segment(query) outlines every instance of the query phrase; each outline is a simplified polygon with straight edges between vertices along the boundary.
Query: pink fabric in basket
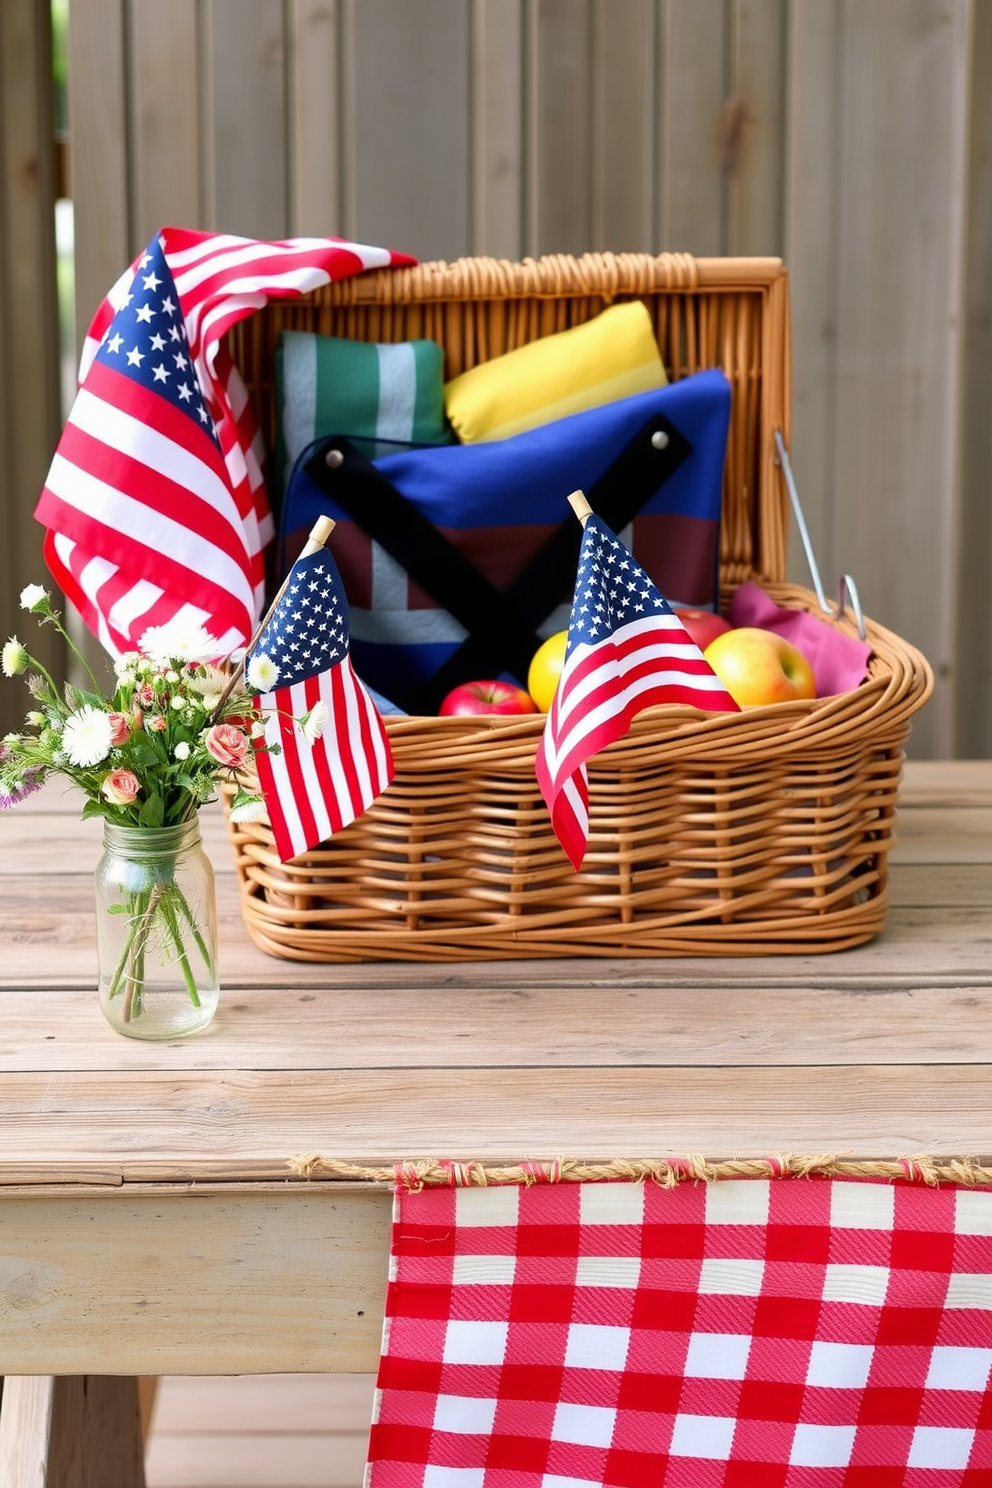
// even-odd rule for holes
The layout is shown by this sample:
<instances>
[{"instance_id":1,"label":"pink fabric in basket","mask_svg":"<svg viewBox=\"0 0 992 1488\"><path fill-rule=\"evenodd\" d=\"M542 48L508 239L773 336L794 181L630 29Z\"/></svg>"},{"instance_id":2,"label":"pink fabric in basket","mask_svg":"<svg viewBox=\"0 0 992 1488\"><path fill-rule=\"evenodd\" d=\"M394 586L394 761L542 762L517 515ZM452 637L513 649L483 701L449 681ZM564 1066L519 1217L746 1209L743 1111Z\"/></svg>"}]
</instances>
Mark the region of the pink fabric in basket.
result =
<instances>
[{"instance_id":1,"label":"pink fabric in basket","mask_svg":"<svg viewBox=\"0 0 992 1488\"><path fill-rule=\"evenodd\" d=\"M866 678L868 661L872 653L870 645L844 634L828 623L811 614L776 605L767 593L754 583L746 582L737 589L726 616L734 627L751 626L772 630L781 635L805 655L814 669L818 697L824 697L851 690L859 686Z\"/></svg>"}]
</instances>

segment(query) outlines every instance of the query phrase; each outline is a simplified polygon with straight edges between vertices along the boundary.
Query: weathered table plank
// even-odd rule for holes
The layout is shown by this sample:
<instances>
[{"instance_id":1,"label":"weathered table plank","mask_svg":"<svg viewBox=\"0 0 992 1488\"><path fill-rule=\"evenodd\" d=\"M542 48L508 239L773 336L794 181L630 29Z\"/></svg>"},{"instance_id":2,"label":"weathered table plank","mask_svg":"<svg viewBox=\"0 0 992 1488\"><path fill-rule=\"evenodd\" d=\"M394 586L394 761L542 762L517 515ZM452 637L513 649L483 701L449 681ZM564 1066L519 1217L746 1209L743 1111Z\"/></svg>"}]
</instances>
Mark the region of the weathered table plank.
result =
<instances>
[{"instance_id":1,"label":"weathered table plank","mask_svg":"<svg viewBox=\"0 0 992 1488\"><path fill-rule=\"evenodd\" d=\"M289 1192L234 1195L196 1193L22 1196L4 1201L0 1245L0 1357L6 1374L58 1373L103 1375L316 1372L329 1366L348 1373L375 1369L381 1332L391 1199L388 1193L354 1191L341 1195L292 1188Z\"/></svg>"},{"instance_id":2,"label":"weathered table plank","mask_svg":"<svg viewBox=\"0 0 992 1488\"><path fill-rule=\"evenodd\" d=\"M70 1076L9 1074L3 1080L0 1178L10 1182L31 1174L36 1164L118 1163L126 1180L235 1177L245 1171L285 1177L290 1155L313 1150L352 1161L382 1163L422 1155L502 1161L522 1158L656 1156L691 1150L718 1155L837 1151L884 1156L923 1151L974 1155L992 1149L988 1067L984 1064L681 1067L628 1065L623 1068L543 1068L538 1080L531 1069L489 1069L483 1081L476 1068L295 1070L289 1082L281 1071L75 1073Z\"/></svg>"},{"instance_id":3,"label":"weathered table plank","mask_svg":"<svg viewBox=\"0 0 992 1488\"><path fill-rule=\"evenodd\" d=\"M874 976L852 986L825 963L822 978L741 979L732 999L693 976L672 972L661 986L548 985L535 977L496 987L479 981L458 987L395 986L378 988L374 1001L353 976L336 987L239 990L225 1001L210 1032L183 1047L179 1062L175 1044L110 1041L92 991L56 992L41 988L8 1000L0 1032L0 1072L113 1072L156 1071L265 1070L350 1069L517 1068L716 1067L983 1062L992 1046L992 968L984 978Z\"/></svg>"}]
</instances>

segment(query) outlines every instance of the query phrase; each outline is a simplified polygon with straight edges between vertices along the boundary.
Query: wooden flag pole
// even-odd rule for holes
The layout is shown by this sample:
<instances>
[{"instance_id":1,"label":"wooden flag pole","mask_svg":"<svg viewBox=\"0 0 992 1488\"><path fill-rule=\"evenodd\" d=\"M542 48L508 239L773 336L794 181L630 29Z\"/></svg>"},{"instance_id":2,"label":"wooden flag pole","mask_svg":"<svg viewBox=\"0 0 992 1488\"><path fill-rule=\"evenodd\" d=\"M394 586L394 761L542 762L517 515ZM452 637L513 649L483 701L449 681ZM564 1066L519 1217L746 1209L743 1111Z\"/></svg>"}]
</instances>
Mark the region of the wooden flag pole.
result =
<instances>
[{"instance_id":1,"label":"wooden flag pole","mask_svg":"<svg viewBox=\"0 0 992 1488\"><path fill-rule=\"evenodd\" d=\"M257 643L263 633L285 593L292 575L292 568L256 628L247 645L241 660L230 677L211 717L211 723L216 721L231 694L244 672L248 654ZM336 524L334 520L326 516L320 516L313 525L306 543L296 561L314 554L324 547Z\"/></svg>"},{"instance_id":2,"label":"wooden flag pole","mask_svg":"<svg viewBox=\"0 0 992 1488\"><path fill-rule=\"evenodd\" d=\"M583 491L577 490L569 495L567 499L580 523L584 528L587 520L594 513Z\"/></svg>"}]
</instances>

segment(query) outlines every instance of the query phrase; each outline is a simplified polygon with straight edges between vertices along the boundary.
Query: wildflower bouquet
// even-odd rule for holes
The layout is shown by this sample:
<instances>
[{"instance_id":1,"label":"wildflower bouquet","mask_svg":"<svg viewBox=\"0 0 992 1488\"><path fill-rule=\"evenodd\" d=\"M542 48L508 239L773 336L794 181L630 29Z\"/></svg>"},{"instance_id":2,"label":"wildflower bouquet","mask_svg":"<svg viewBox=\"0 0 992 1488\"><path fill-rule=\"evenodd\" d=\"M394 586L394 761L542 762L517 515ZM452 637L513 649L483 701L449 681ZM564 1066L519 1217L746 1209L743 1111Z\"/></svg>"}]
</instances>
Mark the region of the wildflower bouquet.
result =
<instances>
[{"instance_id":1,"label":"wildflower bouquet","mask_svg":"<svg viewBox=\"0 0 992 1488\"><path fill-rule=\"evenodd\" d=\"M252 705L251 696L272 680L267 674L230 689L228 674L217 665L218 642L201 628L157 627L144 632L137 651L122 655L114 664L116 687L108 698L73 642L42 585L29 585L21 592L21 606L58 631L79 660L90 686L58 685L15 636L3 645L0 666L6 678L24 674L36 707L27 713L24 731L7 735L0 743L0 809L13 807L53 776L62 776L84 793L83 818L104 817L106 844L117 829L142 829L154 847L145 851L141 866L116 871L117 896L106 908L123 922L118 951L111 966L101 965L101 998L110 1021L129 1023L143 1013L149 975L149 954L155 947L194 1008L200 1008L205 985L216 1003L215 953L174 867L181 839L174 830L196 820L199 807L213 797L218 779L235 779L252 748L264 748L264 724ZM232 808L235 819L255 819L266 812L263 797L239 789ZM298 721L311 743L322 731L322 704ZM112 1017L109 1007L120 998L120 1018Z\"/></svg>"}]
</instances>

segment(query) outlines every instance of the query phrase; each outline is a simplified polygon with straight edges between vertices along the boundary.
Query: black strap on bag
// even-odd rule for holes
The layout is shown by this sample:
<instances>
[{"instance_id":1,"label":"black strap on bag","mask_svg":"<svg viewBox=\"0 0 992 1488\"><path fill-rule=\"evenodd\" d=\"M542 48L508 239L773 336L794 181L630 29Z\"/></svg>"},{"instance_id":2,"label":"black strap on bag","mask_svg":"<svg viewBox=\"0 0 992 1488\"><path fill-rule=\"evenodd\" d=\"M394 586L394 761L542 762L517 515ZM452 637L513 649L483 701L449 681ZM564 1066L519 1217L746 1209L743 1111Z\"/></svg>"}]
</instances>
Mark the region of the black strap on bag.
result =
<instances>
[{"instance_id":1,"label":"black strap on bag","mask_svg":"<svg viewBox=\"0 0 992 1488\"><path fill-rule=\"evenodd\" d=\"M463 643L409 701L410 712L433 713L451 688L466 680L509 672L523 680L541 641L536 629L573 589L581 539L581 526L571 517L562 522L505 591L498 591L452 543L345 437L335 436L320 442L305 463L306 474L374 541L378 543L434 601L454 617L468 633ZM663 414L655 414L586 494L595 513L616 532L625 527L689 456L693 446Z\"/></svg>"}]
</instances>

